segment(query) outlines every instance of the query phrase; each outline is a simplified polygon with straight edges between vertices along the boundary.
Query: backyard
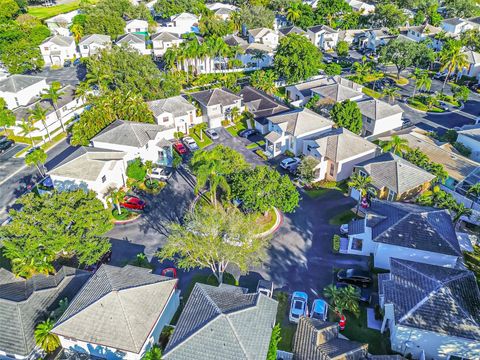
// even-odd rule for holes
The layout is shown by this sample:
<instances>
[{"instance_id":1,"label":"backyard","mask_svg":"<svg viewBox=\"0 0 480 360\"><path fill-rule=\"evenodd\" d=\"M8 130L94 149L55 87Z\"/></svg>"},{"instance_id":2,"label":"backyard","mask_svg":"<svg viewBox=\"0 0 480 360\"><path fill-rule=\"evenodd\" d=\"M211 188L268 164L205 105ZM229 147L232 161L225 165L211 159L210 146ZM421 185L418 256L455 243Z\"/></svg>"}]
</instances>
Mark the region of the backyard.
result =
<instances>
[{"instance_id":1,"label":"backyard","mask_svg":"<svg viewBox=\"0 0 480 360\"><path fill-rule=\"evenodd\" d=\"M80 6L80 0L76 0L67 4L63 4L47 7L43 6L31 7L28 8L28 14L29 14L38 18L41 20L44 20L60 14L72 11L78 9Z\"/></svg>"}]
</instances>

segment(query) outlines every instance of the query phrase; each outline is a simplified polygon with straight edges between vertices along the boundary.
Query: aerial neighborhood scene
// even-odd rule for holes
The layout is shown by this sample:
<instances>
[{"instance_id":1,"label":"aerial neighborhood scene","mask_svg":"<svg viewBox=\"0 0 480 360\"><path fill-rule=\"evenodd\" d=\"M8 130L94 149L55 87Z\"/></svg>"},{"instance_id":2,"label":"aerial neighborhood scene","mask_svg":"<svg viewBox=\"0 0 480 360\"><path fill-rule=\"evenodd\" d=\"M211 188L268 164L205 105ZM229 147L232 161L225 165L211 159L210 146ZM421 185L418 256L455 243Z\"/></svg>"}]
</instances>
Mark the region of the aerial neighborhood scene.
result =
<instances>
[{"instance_id":1,"label":"aerial neighborhood scene","mask_svg":"<svg viewBox=\"0 0 480 360\"><path fill-rule=\"evenodd\" d=\"M480 360L480 0L0 0L0 360L460 360Z\"/></svg>"}]
</instances>

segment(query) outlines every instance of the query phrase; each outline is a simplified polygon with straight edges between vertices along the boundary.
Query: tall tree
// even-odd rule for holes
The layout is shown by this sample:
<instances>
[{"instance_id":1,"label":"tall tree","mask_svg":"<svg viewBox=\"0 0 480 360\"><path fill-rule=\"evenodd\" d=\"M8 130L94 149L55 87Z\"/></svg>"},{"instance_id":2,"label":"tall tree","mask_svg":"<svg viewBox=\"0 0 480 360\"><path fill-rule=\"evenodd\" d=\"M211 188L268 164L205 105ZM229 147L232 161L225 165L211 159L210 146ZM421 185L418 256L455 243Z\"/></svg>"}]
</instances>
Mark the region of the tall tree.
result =
<instances>
[{"instance_id":1,"label":"tall tree","mask_svg":"<svg viewBox=\"0 0 480 360\"><path fill-rule=\"evenodd\" d=\"M35 166L42 177L45 176L44 165L45 164L47 159L47 155L45 151L41 148L37 148L32 151L25 156L25 164L28 166Z\"/></svg>"},{"instance_id":2,"label":"tall tree","mask_svg":"<svg viewBox=\"0 0 480 360\"><path fill-rule=\"evenodd\" d=\"M248 29L261 28L259 27L273 28L274 21L275 19L275 15L273 11L265 7L261 6L250 6L246 4L241 7L239 14L239 20L240 24L245 25Z\"/></svg>"},{"instance_id":3,"label":"tall tree","mask_svg":"<svg viewBox=\"0 0 480 360\"><path fill-rule=\"evenodd\" d=\"M393 86L386 86L382 91L382 96L387 98L389 103L392 104L394 103L395 99L400 97L401 96L399 91L397 87Z\"/></svg>"},{"instance_id":4,"label":"tall tree","mask_svg":"<svg viewBox=\"0 0 480 360\"><path fill-rule=\"evenodd\" d=\"M106 192L106 198L110 200L111 201L113 206L116 206L118 214L120 215L122 213L120 203L124 200L126 193L122 188L109 187Z\"/></svg>"},{"instance_id":5,"label":"tall tree","mask_svg":"<svg viewBox=\"0 0 480 360\"><path fill-rule=\"evenodd\" d=\"M38 130L38 128L34 126L30 119L25 119L25 117L19 125L20 131L21 129L20 134L24 136L29 136L31 143L32 146L35 146L35 143L31 134L33 131Z\"/></svg>"},{"instance_id":6,"label":"tall tree","mask_svg":"<svg viewBox=\"0 0 480 360\"><path fill-rule=\"evenodd\" d=\"M52 333L53 328L55 324L51 319L48 319L38 324L35 329L34 334L35 341L38 346L46 352L50 353L56 350L61 345L58 336Z\"/></svg>"},{"instance_id":7,"label":"tall tree","mask_svg":"<svg viewBox=\"0 0 480 360\"><path fill-rule=\"evenodd\" d=\"M48 129L48 125L47 127L46 120L47 110L43 108L37 103L34 108L30 110L30 114L29 118L32 122L33 123L39 120L42 124L47 133L49 140L51 141L50 131Z\"/></svg>"},{"instance_id":8,"label":"tall tree","mask_svg":"<svg viewBox=\"0 0 480 360\"><path fill-rule=\"evenodd\" d=\"M400 73L407 68L413 65L418 56L417 47L417 43L407 40L399 39L395 39L390 41L387 45L382 48L380 52L380 61L385 64L392 63L394 64L397 70L397 78L400 78Z\"/></svg>"},{"instance_id":9,"label":"tall tree","mask_svg":"<svg viewBox=\"0 0 480 360\"><path fill-rule=\"evenodd\" d=\"M63 91L61 91L61 86L60 82L53 82L48 89L44 91L41 95L41 98L49 101L51 104L55 112L57 118L60 122L63 131L66 132L62 119L62 117L57 108L58 102L62 97L66 93Z\"/></svg>"},{"instance_id":10,"label":"tall tree","mask_svg":"<svg viewBox=\"0 0 480 360\"><path fill-rule=\"evenodd\" d=\"M408 144L407 140L402 138L397 135L393 135L391 139L387 141L381 142L381 146L383 151L388 151L400 156L405 152L409 150Z\"/></svg>"},{"instance_id":11,"label":"tall tree","mask_svg":"<svg viewBox=\"0 0 480 360\"><path fill-rule=\"evenodd\" d=\"M7 135L7 128L15 125L16 119L16 118L13 112L9 109L7 107L6 103L4 99L0 97L0 124L4 129L5 135Z\"/></svg>"},{"instance_id":12,"label":"tall tree","mask_svg":"<svg viewBox=\"0 0 480 360\"><path fill-rule=\"evenodd\" d=\"M348 99L342 102L335 103L330 113L331 118L335 122L338 127L343 127L347 129L356 134L360 134L362 127L362 115L358 106L356 102L348 100Z\"/></svg>"},{"instance_id":13,"label":"tall tree","mask_svg":"<svg viewBox=\"0 0 480 360\"><path fill-rule=\"evenodd\" d=\"M444 45L440 51L439 56L439 60L441 64L441 71L447 71L447 74L443 83L442 88L442 93L451 74L455 71L462 71L463 68L468 67L469 63L468 62L467 56L463 51L463 47L461 41L457 40L449 39Z\"/></svg>"},{"instance_id":14,"label":"tall tree","mask_svg":"<svg viewBox=\"0 0 480 360\"><path fill-rule=\"evenodd\" d=\"M188 270L194 268L209 268L221 285L223 281L223 275L229 265L234 265L244 274L252 267L259 265L265 258L265 252L268 242L267 238L256 238L255 233L256 229L252 220L237 209L233 207L225 209L219 206L215 208L205 207L197 207L195 211L187 213L182 224L175 222L168 225L169 234L165 246L156 254L161 260L173 259L179 268Z\"/></svg>"},{"instance_id":15,"label":"tall tree","mask_svg":"<svg viewBox=\"0 0 480 360\"><path fill-rule=\"evenodd\" d=\"M287 10L286 17L290 22L295 23L302 15L302 13L300 9L300 3L294 2L292 2Z\"/></svg>"},{"instance_id":16,"label":"tall tree","mask_svg":"<svg viewBox=\"0 0 480 360\"><path fill-rule=\"evenodd\" d=\"M415 85L414 88L413 95L411 96L415 97L417 89L418 90L424 89L427 91L431 90L430 89L432 84L432 80L428 72L428 71L416 68L414 72Z\"/></svg>"},{"instance_id":17,"label":"tall tree","mask_svg":"<svg viewBox=\"0 0 480 360\"><path fill-rule=\"evenodd\" d=\"M276 77L275 72L271 70L259 70L254 72L250 76L250 81L252 86L257 88L269 94L275 93L276 87L275 83Z\"/></svg>"},{"instance_id":18,"label":"tall tree","mask_svg":"<svg viewBox=\"0 0 480 360\"><path fill-rule=\"evenodd\" d=\"M373 26L378 27L394 29L404 25L407 19L405 14L403 10L399 8L396 4L392 3L385 3L381 4L378 4L375 9L375 13L371 17L370 22Z\"/></svg>"},{"instance_id":19,"label":"tall tree","mask_svg":"<svg viewBox=\"0 0 480 360\"><path fill-rule=\"evenodd\" d=\"M362 197L366 196L369 187L372 181L370 177L368 176L362 176L358 173L354 173L350 178L350 182L349 180L348 185L350 188L356 189L360 194L359 198L357 199L357 203L356 212L358 216L360 204L362 199Z\"/></svg>"}]
</instances>

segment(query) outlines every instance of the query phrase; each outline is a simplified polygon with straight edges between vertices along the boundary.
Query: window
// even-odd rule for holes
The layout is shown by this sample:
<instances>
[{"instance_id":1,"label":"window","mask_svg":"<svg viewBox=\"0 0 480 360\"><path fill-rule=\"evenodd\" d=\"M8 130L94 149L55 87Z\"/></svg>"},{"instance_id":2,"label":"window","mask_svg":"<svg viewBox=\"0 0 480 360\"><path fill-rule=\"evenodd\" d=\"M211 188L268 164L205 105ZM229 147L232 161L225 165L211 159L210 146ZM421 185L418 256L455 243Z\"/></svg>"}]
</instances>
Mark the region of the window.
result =
<instances>
[{"instance_id":1,"label":"window","mask_svg":"<svg viewBox=\"0 0 480 360\"><path fill-rule=\"evenodd\" d=\"M145 148L147 151L149 147L148 142L147 142L145 146Z\"/></svg>"},{"instance_id":2,"label":"window","mask_svg":"<svg viewBox=\"0 0 480 360\"><path fill-rule=\"evenodd\" d=\"M394 201L396 197L397 194L395 194L397 193L389 189L387 200L390 201Z\"/></svg>"},{"instance_id":3,"label":"window","mask_svg":"<svg viewBox=\"0 0 480 360\"><path fill-rule=\"evenodd\" d=\"M312 148L311 145L307 145L307 151L310 152L311 152Z\"/></svg>"},{"instance_id":4,"label":"window","mask_svg":"<svg viewBox=\"0 0 480 360\"><path fill-rule=\"evenodd\" d=\"M48 47L44 47L44 50L47 51L50 49Z\"/></svg>"},{"instance_id":5,"label":"window","mask_svg":"<svg viewBox=\"0 0 480 360\"><path fill-rule=\"evenodd\" d=\"M371 124L371 119L370 118L366 118L366 122L369 124Z\"/></svg>"},{"instance_id":6,"label":"window","mask_svg":"<svg viewBox=\"0 0 480 360\"><path fill-rule=\"evenodd\" d=\"M169 117L163 117L163 123L164 123L169 121Z\"/></svg>"},{"instance_id":7,"label":"window","mask_svg":"<svg viewBox=\"0 0 480 360\"><path fill-rule=\"evenodd\" d=\"M84 44L83 49L88 50L88 46L86 44L85 46Z\"/></svg>"},{"instance_id":8,"label":"window","mask_svg":"<svg viewBox=\"0 0 480 360\"><path fill-rule=\"evenodd\" d=\"M362 251L363 245L363 240L358 238L353 238L352 241L351 249L354 250L358 251Z\"/></svg>"},{"instance_id":9,"label":"window","mask_svg":"<svg viewBox=\"0 0 480 360\"><path fill-rule=\"evenodd\" d=\"M105 183L107 179L106 180L106 175L105 175L103 176L102 177L102 183Z\"/></svg>"},{"instance_id":10,"label":"window","mask_svg":"<svg viewBox=\"0 0 480 360\"><path fill-rule=\"evenodd\" d=\"M19 101L17 97L14 98L14 99L16 103L17 106L20 106Z\"/></svg>"},{"instance_id":11,"label":"window","mask_svg":"<svg viewBox=\"0 0 480 360\"><path fill-rule=\"evenodd\" d=\"M335 165L332 163L330 166L330 173L329 171L330 176L334 176L335 169Z\"/></svg>"},{"instance_id":12,"label":"window","mask_svg":"<svg viewBox=\"0 0 480 360\"><path fill-rule=\"evenodd\" d=\"M368 174L361 170L359 170L359 175L363 177L367 177L368 175Z\"/></svg>"}]
</instances>

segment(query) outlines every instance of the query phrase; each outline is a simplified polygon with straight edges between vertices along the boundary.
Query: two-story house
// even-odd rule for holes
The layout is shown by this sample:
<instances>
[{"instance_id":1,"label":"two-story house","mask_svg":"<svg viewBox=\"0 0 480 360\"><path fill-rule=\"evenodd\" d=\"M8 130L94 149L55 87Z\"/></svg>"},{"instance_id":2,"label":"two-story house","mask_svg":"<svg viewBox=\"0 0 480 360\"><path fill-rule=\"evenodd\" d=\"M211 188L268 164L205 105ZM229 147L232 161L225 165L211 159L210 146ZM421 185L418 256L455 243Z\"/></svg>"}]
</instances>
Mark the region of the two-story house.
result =
<instances>
[{"instance_id":1,"label":"two-story house","mask_svg":"<svg viewBox=\"0 0 480 360\"><path fill-rule=\"evenodd\" d=\"M356 0L347 0L348 5L356 12L363 16L366 16L374 13L376 8L374 4L368 3L362 1Z\"/></svg>"},{"instance_id":2,"label":"two-story house","mask_svg":"<svg viewBox=\"0 0 480 360\"><path fill-rule=\"evenodd\" d=\"M69 36L56 35L46 39L39 47L46 66L63 66L66 60L74 60L78 55L74 38Z\"/></svg>"},{"instance_id":3,"label":"two-story house","mask_svg":"<svg viewBox=\"0 0 480 360\"><path fill-rule=\"evenodd\" d=\"M312 96L317 95L326 103L334 104L338 102L342 102L346 100L354 101L358 101L366 98L362 91L342 84L343 83L336 83L334 84L321 86L311 89Z\"/></svg>"},{"instance_id":4,"label":"two-story house","mask_svg":"<svg viewBox=\"0 0 480 360\"><path fill-rule=\"evenodd\" d=\"M175 96L173 97L147 102L148 107L152 112L156 120L157 124L167 127L174 127L176 132L180 132L184 134L189 134L189 128L203 121L201 116L197 118L196 113L196 107L182 96Z\"/></svg>"},{"instance_id":5,"label":"two-story house","mask_svg":"<svg viewBox=\"0 0 480 360\"><path fill-rule=\"evenodd\" d=\"M321 133L329 131L332 127L334 123L330 120L306 108L302 108L267 117L268 125L268 132L265 136L265 151L269 157L274 157L289 151L293 153L297 156L302 154L304 140Z\"/></svg>"},{"instance_id":6,"label":"two-story house","mask_svg":"<svg viewBox=\"0 0 480 360\"><path fill-rule=\"evenodd\" d=\"M351 221L348 225L348 245L345 253L368 256L373 254L375 267L383 269L390 269L390 257L454 268L461 257L462 253L449 210L421 206L413 204L372 199L370 207L366 209L365 218Z\"/></svg>"},{"instance_id":7,"label":"two-story house","mask_svg":"<svg viewBox=\"0 0 480 360\"><path fill-rule=\"evenodd\" d=\"M248 30L248 43L259 43L270 46L271 48L276 49L279 43L279 35L272 30L267 28L257 28Z\"/></svg>"},{"instance_id":8,"label":"two-story house","mask_svg":"<svg viewBox=\"0 0 480 360\"><path fill-rule=\"evenodd\" d=\"M236 95L224 88L217 88L213 89L193 93L190 96L200 105L203 116L203 121L208 122L210 128L216 128L222 126L222 121L227 120L231 120L230 115L233 108L237 108L240 113L242 110L242 98Z\"/></svg>"},{"instance_id":9,"label":"two-story house","mask_svg":"<svg viewBox=\"0 0 480 360\"><path fill-rule=\"evenodd\" d=\"M45 23L52 33L56 35L67 36L71 35L69 29L73 22L73 18L79 14L79 10L75 10L69 12L60 14L45 20Z\"/></svg>"},{"instance_id":10,"label":"two-story house","mask_svg":"<svg viewBox=\"0 0 480 360\"><path fill-rule=\"evenodd\" d=\"M117 38L116 43L119 46L124 46L132 49L138 52L143 55L149 55L152 51L146 47L146 37L142 34L133 33L129 33L120 36Z\"/></svg>"},{"instance_id":11,"label":"two-story house","mask_svg":"<svg viewBox=\"0 0 480 360\"><path fill-rule=\"evenodd\" d=\"M308 28L307 33L311 42L322 50L325 51L333 50L337 45L339 38L339 32L325 25L319 25L313 26Z\"/></svg>"},{"instance_id":12,"label":"two-story house","mask_svg":"<svg viewBox=\"0 0 480 360\"><path fill-rule=\"evenodd\" d=\"M98 54L102 50L111 47L112 41L110 35L96 34L90 34L92 35L87 35L81 38L78 45L79 51L81 57L87 57Z\"/></svg>"},{"instance_id":13,"label":"two-story house","mask_svg":"<svg viewBox=\"0 0 480 360\"><path fill-rule=\"evenodd\" d=\"M48 88L46 81L46 78L37 76L14 74L0 81L0 97L4 99L8 108L12 110L20 106L25 106L32 102L32 100L40 95L44 90Z\"/></svg>"},{"instance_id":14,"label":"two-story house","mask_svg":"<svg viewBox=\"0 0 480 360\"><path fill-rule=\"evenodd\" d=\"M216 2L214 3L206 4L206 6L210 11L214 12L215 16L225 21L229 19L231 16L231 14L239 10L238 6Z\"/></svg>"},{"instance_id":15,"label":"two-story house","mask_svg":"<svg viewBox=\"0 0 480 360\"><path fill-rule=\"evenodd\" d=\"M467 20L469 19L455 18L443 19L440 26L445 32L452 34L459 35L467 30L471 30L476 28L480 28L480 24Z\"/></svg>"},{"instance_id":16,"label":"two-story house","mask_svg":"<svg viewBox=\"0 0 480 360\"><path fill-rule=\"evenodd\" d=\"M389 29L385 28L380 29L375 29L367 30L358 40L360 47L364 48L369 49L375 52L382 46L386 45L390 40L397 38L398 35L391 33Z\"/></svg>"},{"instance_id":17,"label":"two-story house","mask_svg":"<svg viewBox=\"0 0 480 360\"><path fill-rule=\"evenodd\" d=\"M178 47L184 40L179 37L173 33L164 31L153 35L152 34L151 38L154 56L158 57L162 57L169 48L176 46Z\"/></svg>"},{"instance_id":18,"label":"two-story house","mask_svg":"<svg viewBox=\"0 0 480 360\"><path fill-rule=\"evenodd\" d=\"M420 42L433 37L441 32L443 30L439 27L436 27L429 24L424 24L426 25L414 26L408 27L406 30L406 36L411 39L417 42Z\"/></svg>"},{"instance_id":19,"label":"two-story house","mask_svg":"<svg viewBox=\"0 0 480 360\"><path fill-rule=\"evenodd\" d=\"M476 78L479 83L480 83L480 53L470 50L468 50L464 52L466 55L468 63L468 66L464 68L459 72L458 76L467 76L472 78Z\"/></svg>"},{"instance_id":20,"label":"two-story house","mask_svg":"<svg viewBox=\"0 0 480 360\"><path fill-rule=\"evenodd\" d=\"M470 158L475 161L480 162L480 123L475 125L464 125L458 132L457 142L462 144L469 149L470 149L471 153Z\"/></svg>"},{"instance_id":21,"label":"two-story house","mask_svg":"<svg viewBox=\"0 0 480 360\"><path fill-rule=\"evenodd\" d=\"M403 110L397 105L391 105L383 101L375 99L367 100L356 102L362 115L362 131L361 135L366 137L381 134L392 130L401 128L403 124L402 115L403 117Z\"/></svg>"},{"instance_id":22,"label":"two-story house","mask_svg":"<svg viewBox=\"0 0 480 360\"><path fill-rule=\"evenodd\" d=\"M191 13L185 12L180 14L172 16L169 23L168 22L167 27L172 28L170 31L179 34L183 34L187 33L194 32L195 28L199 21L198 17Z\"/></svg>"},{"instance_id":23,"label":"two-story house","mask_svg":"<svg viewBox=\"0 0 480 360\"><path fill-rule=\"evenodd\" d=\"M148 33L148 22L144 20L138 19L133 19L126 22L126 25L124 30L125 34L132 33L136 33L140 34L145 35Z\"/></svg>"}]
</instances>

